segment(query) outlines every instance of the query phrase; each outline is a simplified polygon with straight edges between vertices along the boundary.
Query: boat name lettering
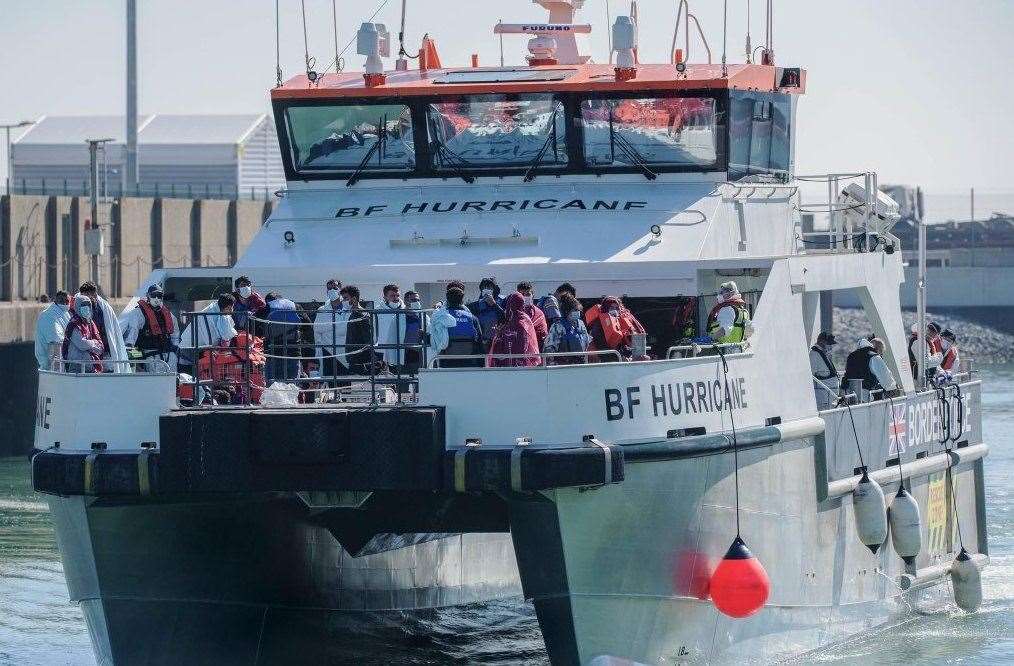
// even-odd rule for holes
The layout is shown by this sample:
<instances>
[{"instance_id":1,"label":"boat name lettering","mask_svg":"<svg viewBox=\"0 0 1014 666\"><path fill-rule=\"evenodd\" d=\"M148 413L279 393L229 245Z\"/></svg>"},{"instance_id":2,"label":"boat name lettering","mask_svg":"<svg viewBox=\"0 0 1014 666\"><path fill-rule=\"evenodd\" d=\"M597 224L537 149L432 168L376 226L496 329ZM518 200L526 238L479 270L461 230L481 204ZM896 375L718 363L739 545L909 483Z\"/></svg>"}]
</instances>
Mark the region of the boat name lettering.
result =
<instances>
[{"instance_id":1,"label":"boat name lettering","mask_svg":"<svg viewBox=\"0 0 1014 666\"><path fill-rule=\"evenodd\" d=\"M604 392L606 417L608 421L639 418L646 415L654 418L715 412L724 410L727 406L733 409L744 409L748 407L745 378L729 378L727 385L722 380L712 379L704 381L651 384L648 390L642 391L642 386L629 386L622 388L606 388Z\"/></svg>"},{"instance_id":2,"label":"boat name lettering","mask_svg":"<svg viewBox=\"0 0 1014 666\"><path fill-rule=\"evenodd\" d=\"M486 201L482 200L462 201L405 203L400 209L384 204L356 207L345 207L337 209L335 218L345 218L366 217L398 211L400 215L416 214L443 213L495 212L499 211L512 212L528 210L588 210L627 211L635 209L644 209L647 205L647 201L634 201L600 200L588 201L581 199L563 200L552 198L545 199L505 200Z\"/></svg>"}]
</instances>

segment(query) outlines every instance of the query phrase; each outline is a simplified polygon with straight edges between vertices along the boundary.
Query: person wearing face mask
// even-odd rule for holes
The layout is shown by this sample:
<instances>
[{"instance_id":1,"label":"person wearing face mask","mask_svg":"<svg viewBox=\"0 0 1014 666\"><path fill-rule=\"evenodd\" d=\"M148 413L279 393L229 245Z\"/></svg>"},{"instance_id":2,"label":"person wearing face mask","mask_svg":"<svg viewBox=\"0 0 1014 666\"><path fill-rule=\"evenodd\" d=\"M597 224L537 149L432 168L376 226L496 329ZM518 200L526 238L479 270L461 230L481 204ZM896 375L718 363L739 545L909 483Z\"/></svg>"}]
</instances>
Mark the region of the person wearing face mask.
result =
<instances>
[{"instance_id":1,"label":"person wearing face mask","mask_svg":"<svg viewBox=\"0 0 1014 666\"><path fill-rule=\"evenodd\" d=\"M107 353L97 324L94 318L94 305L90 298L80 294L75 296L74 305L62 345L62 358L67 361L66 370L73 373L103 373L103 358Z\"/></svg>"},{"instance_id":2,"label":"person wearing face mask","mask_svg":"<svg viewBox=\"0 0 1014 666\"><path fill-rule=\"evenodd\" d=\"M707 321L706 329L713 342L719 344L730 344L741 343L749 337L752 331L751 322L747 305L734 281L727 281L720 286L717 302L709 314Z\"/></svg>"},{"instance_id":3,"label":"person wearing face mask","mask_svg":"<svg viewBox=\"0 0 1014 666\"><path fill-rule=\"evenodd\" d=\"M40 313L37 322L35 334L35 355L40 369L51 370L53 361L61 356L61 350L64 340L66 328L71 319L68 293L64 291L58 291L53 298L52 302Z\"/></svg>"},{"instance_id":4,"label":"person wearing face mask","mask_svg":"<svg viewBox=\"0 0 1014 666\"><path fill-rule=\"evenodd\" d=\"M388 284L383 289L383 302L376 307L377 345L404 345L406 341L408 317L404 314L392 314L395 312L402 313L407 309L406 304L402 297L399 285L395 284ZM388 367L394 368L404 365L406 356L404 348L391 347L393 348L379 350Z\"/></svg>"},{"instance_id":5,"label":"person wearing face mask","mask_svg":"<svg viewBox=\"0 0 1014 666\"><path fill-rule=\"evenodd\" d=\"M317 363L322 378L329 379L333 385L337 376L349 375L345 345L349 312L341 296L342 283L335 279L329 279L325 285L326 302L319 308L314 317L313 326Z\"/></svg>"},{"instance_id":6,"label":"person wearing face mask","mask_svg":"<svg viewBox=\"0 0 1014 666\"><path fill-rule=\"evenodd\" d=\"M232 294L235 304L233 318L236 326L241 329L246 327L249 316L264 319L267 311L267 304L265 298L255 291L249 276L241 275L235 281L235 290Z\"/></svg>"},{"instance_id":7,"label":"person wearing face mask","mask_svg":"<svg viewBox=\"0 0 1014 666\"><path fill-rule=\"evenodd\" d=\"M582 319L581 306L574 296L564 292L560 300L560 309L561 317L551 324L545 341L544 352L552 353L575 352L572 356L549 357L549 363L556 365L580 364L588 362L585 353L593 340Z\"/></svg>"},{"instance_id":8,"label":"person wearing face mask","mask_svg":"<svg viewBox=\"0 0 1014 666\"><path fill-rule=\"evenodd\" d=\"M618 352L621 360L631 360L634 354L633 345L633 335L644 335L645 329L632 313L623 306L618 298L611 296L606 296L599 302L597 313L588 330L592 338L591 350L600 351L612 350ZM611 354L597 356L596 360L602 362L617 361L616 357Z\"/></svg>"},{"instance_id":9,"label":"person wearing face mask","mask_svg":"<svg viewBox=\"0 0 1014 666\"><path fill-rule=\"evenodd\" d=\"M352 375L367 375L378 370L380 365L380 358L379 354L374 355L370 347L374 344L373 317L360 305L360 289L354 285L345 285L340 292L344 303L344 307L348 314L346 338L346 362Z\"/></svg>"},{"instance_id":10,"label":"person wearing face mask","mask_svg":"<svg viewBox=\"0 0 1014 666\"><path fill-rule=\"evenodd\" d=\"M128 310L121 319L125 343L139 351L144 358L158 358L168 363L171 367L175 367L175 355L179 341L179 326L173 314L163 302L164 294L161 285L153 284L147 290L146 297L138 301L135 308Z\"/></svg>"},{"instance_id":11,"label":"person wearing face mask","mask_svg":"<svg viewBox=\"0 0 1014 666\"><path fill-rule=\"evenodd\" d=\"M500 288L495 277L482 278L479 285L480 293L479 299L469 304L468 308L477 318L481 326L484 345L488 348L492 341L497 325L505 320L505 300L500 294Z\"/></svg>"},{"instance_id":12,"label":"person wearing face mask","mask_svg":"<svg viewBox=\"0 0 1014 666\"><path fill-rule=\"evenodd\" d=\"M115 312L108 302L98 294L98 287L93 283L89 281L82 284L79 289L79 294L88 298L91 302L93 319L98 330L104 347L104 358L113 361L106 369L116 373L131 373L128 356L120 324Z\"/></svg>"},{"instance_id":13,"label":"person wearing face mask","mask_svg":"<svg viewBox=\"0 0 1014 666\"><path fill-rule=\"evenodd\" d=\"M524 300L523 311L528 314L532 321L535 329L538 343L540 350L543 348L545 339L548 334L548 327L547 320L543 311L534 304L534 289L530 282L524 281L517 284L516 291L521 294Z\"/></svg>"}]
</instances>

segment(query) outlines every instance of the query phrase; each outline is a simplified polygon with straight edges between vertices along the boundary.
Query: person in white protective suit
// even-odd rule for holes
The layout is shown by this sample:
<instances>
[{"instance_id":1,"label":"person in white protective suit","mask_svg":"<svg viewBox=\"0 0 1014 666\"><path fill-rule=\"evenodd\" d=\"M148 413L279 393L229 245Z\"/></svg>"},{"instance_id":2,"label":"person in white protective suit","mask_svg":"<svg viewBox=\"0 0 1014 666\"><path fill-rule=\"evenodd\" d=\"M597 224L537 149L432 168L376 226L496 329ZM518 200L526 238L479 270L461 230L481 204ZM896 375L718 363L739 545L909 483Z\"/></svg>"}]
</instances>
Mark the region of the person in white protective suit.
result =
<instances>
[{"instance_id":1,"label":"person in white protective suit","mask_svg":"<svg viewBox=\"0 0 1014 666\"><path fill-rule=\"evenodd\" d=\"M93 319L99 331L105 349L103 359L112 362L103 365L107 371L118 373L130 373L131 369L124 339L118 318L111 305L98 294L98 289L94 282L87 281L80 286L79 291L75 298L75 304L78 296L84 296L91 300L93 305Z\"/></svg>"},{"instance_id":2,"label":"person in white protective suit","mask_svg":"<svg viewBox=\"0 0 1014 666\"><path fill-rule=\"evenodd\" d=\"M314 316L313 328L316 357L320 375L323 380L331 379L333 383L337 377L351 374L348 369L347 351L345 347L348 319L351 311L341 296L342 283L336 279L330 279L325 284L326 302L318 308Z\"/></svg>"},{"instance_id":3,"label":"person in white protective suit","mask_svg":"<svg viewBox=\"0 0 1014 666\"><path fill-rule=\"evenodd\" d=\"M39 368L48 370L52 368L52 362L61 357L61 349L65 334L66 327L71 318L69 304L69 295L64 291L58 291L53 298L52 303L40 313L36 324L35 341L35 354Z\"/></svg>"},{"instance_id":4,"label":"person in white protective suit","mask_svg":"<svg viewBox=\"0 0 1014 666\"><path fill-rule=\"evenodd\" d=\"M211 347L226 346L236 337L237 333L232 316L235 300L231 294L221 294L216 302L209 305L202 310L199 316L194 317L194 321L182 331L179 347L189 349L194 348L194 343L196 339L196 346L202 350ZM196 325L196 332L192 327Z\"/></svg>"}]
</instances>

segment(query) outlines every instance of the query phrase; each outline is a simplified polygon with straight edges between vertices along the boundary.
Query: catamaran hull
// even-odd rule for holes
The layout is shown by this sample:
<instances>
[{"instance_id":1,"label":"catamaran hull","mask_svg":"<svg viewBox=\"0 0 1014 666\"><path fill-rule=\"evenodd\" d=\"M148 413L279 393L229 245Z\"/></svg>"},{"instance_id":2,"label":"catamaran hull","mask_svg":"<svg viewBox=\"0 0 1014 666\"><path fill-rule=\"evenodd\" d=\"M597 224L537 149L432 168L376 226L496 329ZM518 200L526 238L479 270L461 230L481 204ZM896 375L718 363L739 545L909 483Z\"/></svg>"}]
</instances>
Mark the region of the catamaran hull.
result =
<instances>
[{"instance_id":1,"label":"catamaran hull","mask_svg":"<svg viewBox=\"0 0 1014 666\"><path fill-rule=\"evenodd\" d=\"M740 451L741 532L768 572L773 589L767 606L750 618L735 621L718 613L708 599L708 576L736 532L732 456L728 450L676 460L627 463L625 483L580 489L562 489L508 497L511 533L423 534L374 538L354 558L295 494L236 496L206 500L162 498L157 501L86 497L50 498L71 596L83 609L98 659L102 664L194 664L364 663L374 658L445 664L460 642L440 646L440 638L478 627L480 645L510 654L512 640L530 641L534 625L521 595L533 602L549 658L555 664L742 663L744 653L762 661L802 654L894 620L932 591L902 593L895 581L907 570L888 544L874 556L856 537L850 496L817 500L816 455L845 456L836 439L799 438ZM955 526L935 498L946 482L942 473L911 479L911 489L927 520L918 569L949 561L958 544ZM980 553L981 460L953 468L953 488L967 547ZM882 427L870 413L856 412L859 430Z\"/></svg>"}]
</instances>

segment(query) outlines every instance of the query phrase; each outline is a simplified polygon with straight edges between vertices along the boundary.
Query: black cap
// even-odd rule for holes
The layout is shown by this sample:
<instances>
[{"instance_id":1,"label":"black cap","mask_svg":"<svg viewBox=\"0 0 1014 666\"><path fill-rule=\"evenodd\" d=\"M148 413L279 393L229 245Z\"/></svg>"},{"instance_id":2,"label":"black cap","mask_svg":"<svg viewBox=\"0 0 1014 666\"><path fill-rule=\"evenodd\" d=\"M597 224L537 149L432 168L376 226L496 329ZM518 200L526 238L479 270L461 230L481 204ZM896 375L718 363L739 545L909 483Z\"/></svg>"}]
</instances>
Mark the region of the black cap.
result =
<instances>
[{"instance_id":1,"label":"black cap","mask_svg":"<svg viewBox=\"0 0 1014 666\"><path fill-rule=\"evenodd\" d=\"M837 345L836 337L831 332L823 331L818 336L817 341L829 345Z\"/></svg>"},{"instance_id":2,"label":"black cap","mask_svg":"<svg viewBox=\"0 0 1014 666\"><path fill-rule=\"evenodd\" d=\"M156 283L149 286L147 290L147 296L151 297L152 296L160 298L163 297L164 293L161 285Z\"/></svg>"},{"instance_id":3,"label":"black cap","mask_svg":"<svg viewBox=\"0 0 1014 666\"><path fill-rule=\"evenodd\" d=\"M251 285L253 284L249 277L245 275L240 275L242 276L237 277L234 283L237 288L242 284Z\"/></svg>"}]
</instances>

